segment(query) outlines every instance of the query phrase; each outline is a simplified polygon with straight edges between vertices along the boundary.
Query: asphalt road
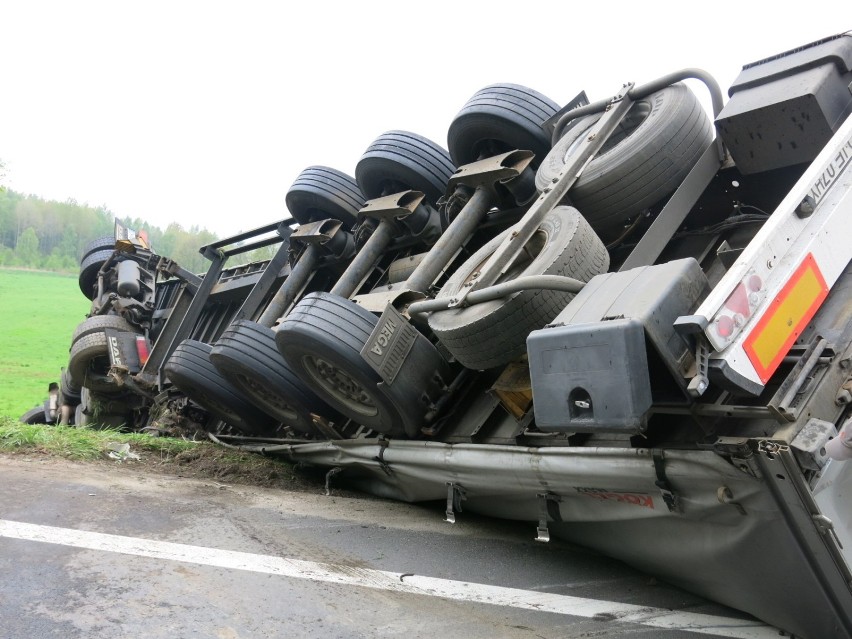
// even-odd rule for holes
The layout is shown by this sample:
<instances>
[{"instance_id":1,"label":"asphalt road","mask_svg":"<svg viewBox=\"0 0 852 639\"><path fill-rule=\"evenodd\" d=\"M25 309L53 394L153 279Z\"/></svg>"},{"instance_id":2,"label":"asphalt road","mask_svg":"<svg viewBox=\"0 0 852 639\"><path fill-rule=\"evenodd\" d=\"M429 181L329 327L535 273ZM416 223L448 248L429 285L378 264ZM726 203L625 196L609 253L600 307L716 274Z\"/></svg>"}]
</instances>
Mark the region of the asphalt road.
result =
<instances>
[{"instance_id":1,"label":"asphalt road","mask_svg":"<svg viewBox=\"0 0 852 639\"><path fill-rule=\"evenodd\" d=\"M295 492L238 486L141 473L128 464L106 467L0 456L0 633L4 638L77 637L213 637L223 639L271 637L371 638L375 637L556 638L605 637L657 638L740 637L762 639L778 633L748 620L746 616L661 583L618 562L560 542L536 543L534 525L493 520L461 513L455 526L442 521L442 505L409 505L350 494L326 496L319 490Z\"/></svg>"}]
</instances>

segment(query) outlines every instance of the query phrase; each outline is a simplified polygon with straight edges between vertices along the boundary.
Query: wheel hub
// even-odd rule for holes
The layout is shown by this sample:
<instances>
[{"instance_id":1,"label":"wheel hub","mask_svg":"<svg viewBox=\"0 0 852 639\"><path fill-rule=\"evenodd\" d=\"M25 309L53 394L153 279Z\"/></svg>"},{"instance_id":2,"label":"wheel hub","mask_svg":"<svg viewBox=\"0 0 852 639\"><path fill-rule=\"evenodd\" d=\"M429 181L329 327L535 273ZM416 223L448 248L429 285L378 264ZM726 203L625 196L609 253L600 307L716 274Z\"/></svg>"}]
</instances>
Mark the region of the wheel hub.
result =
<instances>
[{"instance_id":1,"label":"wheel hub","mask_svg":"<svg viewBox=\"0 0 852 639\"><path fill-rule=\"evenodd\" d=\"M353 411L361 415L368 416L376 415L378 411L377 407L371 396L363 386L343 369L328 361L312 355L308 355L303 359L306 369L310 375L324 390Z\"/></svg>"},{"instance_id":2,"label":"wheel hub","mask_svg":"<svg viewBox=\"0 0 852 639\"><path fill-rule=\"evenodd\" d=\"M238 374L236 377L239 384L247 394L255 398L260 402L275 409L276 413L288 419L295 420L298 416L296 410L278 393L273 389L256 379L243 374Z\"/></svg>"}]
</instances>

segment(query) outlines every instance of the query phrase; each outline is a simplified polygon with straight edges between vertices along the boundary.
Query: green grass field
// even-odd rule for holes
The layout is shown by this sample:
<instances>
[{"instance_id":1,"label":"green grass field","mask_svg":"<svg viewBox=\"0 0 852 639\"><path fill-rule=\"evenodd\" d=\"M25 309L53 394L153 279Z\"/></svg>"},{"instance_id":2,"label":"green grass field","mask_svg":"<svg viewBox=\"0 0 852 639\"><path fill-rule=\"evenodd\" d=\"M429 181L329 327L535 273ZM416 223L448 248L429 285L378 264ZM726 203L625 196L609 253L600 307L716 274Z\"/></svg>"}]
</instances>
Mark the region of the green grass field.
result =
<instances>
[{"instance_id":1,"label":"green grass field","mask_svg":"<svg viewBox=\"0 0 852 639\"><path fill-rule=\"evenodd\" d=\"M27 410L47 399L48 382L59 381L61 368L67 364L71 336L76 325L83 320L91 304L81 293L75 276L19 270L0 269L0 414L17 418Z\"/></svg>"}]
</instances>

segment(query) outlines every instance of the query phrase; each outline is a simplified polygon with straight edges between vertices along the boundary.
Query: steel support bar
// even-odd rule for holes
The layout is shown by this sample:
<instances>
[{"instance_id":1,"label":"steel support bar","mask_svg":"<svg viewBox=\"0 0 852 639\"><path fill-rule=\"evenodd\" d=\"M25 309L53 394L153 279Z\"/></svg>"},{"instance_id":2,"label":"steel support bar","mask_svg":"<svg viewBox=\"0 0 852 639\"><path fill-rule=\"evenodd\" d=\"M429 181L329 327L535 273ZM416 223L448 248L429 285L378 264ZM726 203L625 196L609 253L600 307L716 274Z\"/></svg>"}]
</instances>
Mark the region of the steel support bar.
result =
<instances>
[{"instance_id":1,"label":"steel support bar","mask_svg":"<svg viewBox=\"0 0 852 639\"><path fill-rule=\"evenodd\" d=\"M426 293L440 274L474 233L490 209L494 200L493 191L485 186L479 186L474 191L470 198L446 230L439 238L421 262L407 279L406 287L414 291Z\"/></svg>"},{"instance_id":2,"label":"steel support bar","mask_svg":"<svg viewBox=\"0 0 852 639\"><path fill-rule=\"evenodd\" d=\"M395 224L388 220L382 220L364 245L357 254L329 293L347 298L354 294L374 267L393 239L396 234Z\"/></svg>"},{"instance_id":3,"label":"steel support bar","mask_svg":"<svg viewBox=\"0 0 852 639\"><path fill-rule=\"evenodd\" d=\"M501 275L507 271L515 257L523 248L536 231L546 215L558 205L580 176L584 167L603 145L632 105L632 101L626 96L633 85L629 84L624 86L619 94L614 97L607 109L575 152L571 154L565 166L555 179L552 185L544 189L518 224L514 226L510 234L491 256L480 271L480 276L473 281L473 285L460 294L452 306L459 306L471 292L487 287L497 281Z\"/></svg>"},{"instance_id":4,"label":"steel support bar","mask_svg":"<svg viewBox=\"0 0 852 639\"><path fill-rule=\"evenodd\" d=\"M153 345L148 359L137 376L147 383L156 384L161 389L160 369L170 354L169 348L172 341L172 336L179 330L182 320L189 308L192 300L197 293L197 287L193 288L188 282L184 282L171 309L167 320L157 339Z\"/></svg>"},{"instance_id":5,"label":"steel support bar","mask_svg":"<svg viewBox=\"0 0 852 639\"><path fill-rule=\"evenodd\" d=\"M719 171L721 164L714 141L705 150L696 164L681 183L657 217L618 270L625 271L634 268L654 264L668 243L680 227L707 187Z\"/></svg>"},{"instance_id":6,"label":"steel support bar","mask_svg":"<svg viewBox=\"0 0 852 639\"><path fill-rule=\"evenodd\" d=\"M289 256L289 246L288 242L283 242L242 304L231 321L233 322L244 319L251 319L256 316L263 302L267 297L283 267L287 264Z\"/></svg>"},{"instance_id":7,"label":"steel support bar","mask_svg":"<svg viewBox=\"0 0 852 639\"><path fill-rule=\"evenodd\" d=\"M214 286L218 280L225 262L227 258L220 251L218 256L213 259L201 283L183 315L172 312L167 322L167 329L173 322L177 325L166 349L158 354L157 384L161 391L163 383L163 367L176 348L183 340L188 338L198 320ZM162 335L157 341L158 346L162 339Z\"/></svg>"},{"instance_id":8,"label":"steel support bar","mask_svg":"<svg viewBox=\"0 0 852 639\"><path fill-rule=\"evenodd\" d=\"M264 246L281 241L279 238L287 239L291 231L288 227L296 222L293 218L286 218L281 221L269 224L226 238L222 239L201 247L198 251L210 260L209 254L214 251L218 251L224 247L229 246L260 235L274 232L278 233L279 237L264 244ZM261 247L255 244L242 246L226 251L227 255L233 255Z\"/></svg>"},{"instance_id":9,"label":"steel support bar","mask_svg":"<svg viewBox=\"0 0 852 639\"><path fill-rule=\"evenodd\" d=\"M297 297L299 297L305 286L313 275L320 256L320 246L316 244L308 244L288 276L265 309L258 320L258 324L267 327L272 327L276 321L288 311Z\"/></svg>"}]
</instances>

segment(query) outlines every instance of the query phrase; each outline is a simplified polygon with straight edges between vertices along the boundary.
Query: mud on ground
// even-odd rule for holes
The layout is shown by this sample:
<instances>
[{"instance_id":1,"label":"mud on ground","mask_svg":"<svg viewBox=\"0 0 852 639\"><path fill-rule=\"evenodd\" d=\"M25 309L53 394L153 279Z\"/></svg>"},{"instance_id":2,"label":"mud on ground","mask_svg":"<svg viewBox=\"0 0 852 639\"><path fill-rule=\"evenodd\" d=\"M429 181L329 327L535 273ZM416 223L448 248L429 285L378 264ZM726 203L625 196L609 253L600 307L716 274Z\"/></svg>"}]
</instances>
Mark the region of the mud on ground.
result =
<instances>
[{"instance_id":1,"label":"mud on ground","mask_svg":"<svg viewBox=\"0 0 852 639\"><path fill-rule=\"evenodd\" d=\"M110 474L145 473L169 475L174 477L207 480L224 485L234 484L310 492L322 492L324 488L324 470L300 467L280 457L235 451L202 441L196 448L176 453L168 453L131 447L131 452L139 455L139 460L129 459L121 460L111 459L105 455L102 459L72 462L101 469ZM18 452L1 452L0 458L43 463L49 465L70 462L62 457L39 451L26 450Z\"/></svg>"}]
</instances>

